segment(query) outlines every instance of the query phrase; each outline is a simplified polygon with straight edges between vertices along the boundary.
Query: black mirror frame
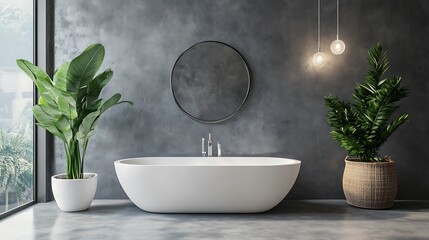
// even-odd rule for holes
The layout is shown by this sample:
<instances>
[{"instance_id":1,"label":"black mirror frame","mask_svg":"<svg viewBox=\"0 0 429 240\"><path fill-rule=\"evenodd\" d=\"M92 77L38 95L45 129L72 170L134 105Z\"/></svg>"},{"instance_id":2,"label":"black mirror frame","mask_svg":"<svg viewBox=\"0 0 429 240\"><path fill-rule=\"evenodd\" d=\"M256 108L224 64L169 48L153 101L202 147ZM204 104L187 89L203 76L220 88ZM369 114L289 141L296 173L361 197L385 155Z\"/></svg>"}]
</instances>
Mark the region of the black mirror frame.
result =
<instances>
[{"instance_id":1,"label":"black mirror frame","mask_svg":"<svg viewBox=\"0 0 429 240\"><path fill-rule=\"evenodd\" d=\"M248 98L251 86L251 80L249 68L246 61L245 60L241 54L233 47L223 42L211 40L206 40L208 41L203 41L196 43L189 47L179 55L174 64L170 74L170 89L172 93L175 102L181 111L187 115L190 118L201 123L210 124L214 124L226 121L227 120L234 116L242 107ZM248 79L247 89L246 94L241 103L234 112L222 118L213 120L206 120L198 118L185 111L179 103L173 90L173 73L176 66L179 60L187 51L196 46L203 43L217 43L222 44L230 48L237 53L240 58L243 62L247 73Z\"/></svg>"}]
</instances>

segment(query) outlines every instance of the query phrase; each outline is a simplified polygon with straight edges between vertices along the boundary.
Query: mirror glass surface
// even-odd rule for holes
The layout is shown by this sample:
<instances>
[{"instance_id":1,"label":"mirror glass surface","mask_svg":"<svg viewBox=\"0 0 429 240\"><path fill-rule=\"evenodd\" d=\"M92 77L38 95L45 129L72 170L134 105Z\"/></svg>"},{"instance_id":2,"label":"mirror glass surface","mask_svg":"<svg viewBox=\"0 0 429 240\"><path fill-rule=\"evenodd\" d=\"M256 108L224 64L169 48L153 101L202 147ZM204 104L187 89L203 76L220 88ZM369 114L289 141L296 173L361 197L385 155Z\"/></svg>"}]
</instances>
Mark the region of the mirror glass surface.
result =
<instances>
[{"instance_id":1,"label":"mirror glass surface","mask_svg":"<svg viewBox=\"0 0 429 240\"><path fill-rule=\"evenodd\" d=\"M215 123L223 121L233 116L242 106L246 100L250 87L250 76L248 68L243 58L235 49L228 45L220 42L210 41L205 41L193 45L180 55L173 68L171 75L171 86L174 98L176 102L183 112L193 119L205 123Z\"/></svg>"}]
</instances>

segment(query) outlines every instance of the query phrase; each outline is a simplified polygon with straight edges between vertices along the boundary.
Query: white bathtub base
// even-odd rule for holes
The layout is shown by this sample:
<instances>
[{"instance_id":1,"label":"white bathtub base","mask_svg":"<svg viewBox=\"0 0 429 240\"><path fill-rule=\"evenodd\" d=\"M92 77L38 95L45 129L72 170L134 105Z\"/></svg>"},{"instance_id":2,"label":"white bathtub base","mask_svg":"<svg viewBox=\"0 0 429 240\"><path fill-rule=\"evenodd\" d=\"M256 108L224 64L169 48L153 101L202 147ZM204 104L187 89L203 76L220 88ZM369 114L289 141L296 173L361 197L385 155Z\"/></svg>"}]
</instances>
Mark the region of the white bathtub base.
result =
<instances>
[{"instance_id":1,"label":"white bathtub base","mask_svg":"<svg viewBox=\"0 0 429 240\"><path fill-rule=\"evenodd\" d=\"M296 160L273 158L173 158L145 158L121 160L115 162L116 171L120 182L124 190L132 202L145 211L159 213L253 213L266 211L274 207L285 197L292 187L299 172L300 162Z\"/></svg>"}]
</instances>

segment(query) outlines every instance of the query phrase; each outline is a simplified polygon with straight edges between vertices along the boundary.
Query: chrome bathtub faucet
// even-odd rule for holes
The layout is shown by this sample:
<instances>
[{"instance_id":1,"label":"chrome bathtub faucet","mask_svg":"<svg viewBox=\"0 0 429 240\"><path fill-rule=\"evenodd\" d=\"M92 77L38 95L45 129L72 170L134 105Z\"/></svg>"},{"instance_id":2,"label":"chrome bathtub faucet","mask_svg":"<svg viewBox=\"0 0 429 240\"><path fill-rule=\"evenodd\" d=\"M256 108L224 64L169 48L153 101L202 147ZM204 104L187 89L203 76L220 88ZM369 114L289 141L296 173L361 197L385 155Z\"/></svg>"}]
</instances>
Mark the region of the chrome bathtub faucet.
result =
<instances>
[{"instance_id":1,"label":"chrome bathtub faucet","mask_svg":"<svg viewBox=\"0 0 429 240\"><path fill-rule=\"evenodd\" d=\"M211 137L211 133L209 133L209 135L207 143L207 153L205 150L205 138L202 138L202 157L206 157L206 153L208 158L213 156L213 142ZM217 142L217 147L218 147L217 151L218 157L221 157L221 146L220 142Z\"/></svg>"},{"instance_id":2,"label":"chrome bathtub faucet","mask_svg":"<svg viewBox=\"0 0 429 240\"><path fill-rule=\"evenodd\" d=\"M208 153L208 157L212 157L212 144L211 133L209 133L208 142L207 146L208 145L207 151Z\"/></svg>"}]
</instances>

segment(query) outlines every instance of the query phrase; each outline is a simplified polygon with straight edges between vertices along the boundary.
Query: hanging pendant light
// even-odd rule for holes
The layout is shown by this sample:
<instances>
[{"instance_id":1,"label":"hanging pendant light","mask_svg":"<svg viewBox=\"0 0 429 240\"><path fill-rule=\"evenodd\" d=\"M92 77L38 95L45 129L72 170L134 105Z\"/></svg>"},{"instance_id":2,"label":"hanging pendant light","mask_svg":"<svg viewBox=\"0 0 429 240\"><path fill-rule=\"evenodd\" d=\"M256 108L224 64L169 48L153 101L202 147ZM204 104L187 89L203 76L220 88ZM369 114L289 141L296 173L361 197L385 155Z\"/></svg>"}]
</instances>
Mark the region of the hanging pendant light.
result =
<instances>
[{"instance_id":1,"label":"hanging pendant light","mask_svg":"<svg viewBox=\"0 0 429 240\"><path fill-rule=\"evenodd\" d=\"M338 55L342 54L345 50L345 43L341 40L339 38L339 0L337 0L337 35L337 39L332 42L330 46L330 49L333 54Z\"/></svg>"},{"instance_id":2,"label":"hanging pendant light","mask_svg":"<svg viewBox=\"0 0 429 240\"><path fill-rule=\"evenodd\" d=\"M326 62L326 55L322 52L320 50L320 0L318 0L318 51L313 56L313 64L317 67L322 67Z\"/></svg>"}]
</instances>

